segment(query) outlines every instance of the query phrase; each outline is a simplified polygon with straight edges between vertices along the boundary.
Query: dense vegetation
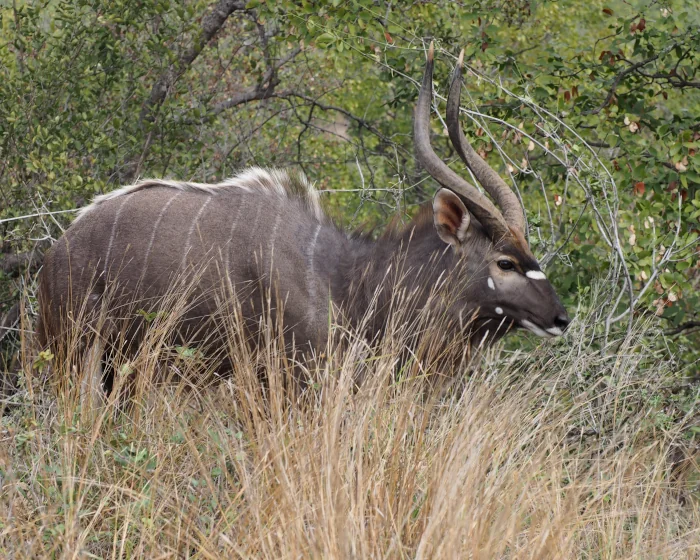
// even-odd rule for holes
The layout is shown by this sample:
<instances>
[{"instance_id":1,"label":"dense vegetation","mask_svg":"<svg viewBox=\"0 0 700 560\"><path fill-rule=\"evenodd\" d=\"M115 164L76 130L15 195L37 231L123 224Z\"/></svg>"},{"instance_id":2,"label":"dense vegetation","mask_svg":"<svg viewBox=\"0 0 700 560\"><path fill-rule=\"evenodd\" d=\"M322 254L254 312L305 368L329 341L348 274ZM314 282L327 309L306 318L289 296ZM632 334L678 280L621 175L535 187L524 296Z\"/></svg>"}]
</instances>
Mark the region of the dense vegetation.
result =
<instances>
[{"instance_id":1,"label":"dense vegetation","mask_svg":"<svg viewBox=\"0 0 700 560\"><path fill-rule=\"evenodd\" d=\"M696 514L700 362L700 8L682 0L505 1L263 0L15 1L0 7L0 363L5 391L0 460L0 510L11 520L0 526L0 547L16 555L65 554L82 547L96 555L174 553L268 555L465 555L470 541L487 556L674 556L700 547ZM412 157L411 117L428 42L434 38L438 51L435 90L443 99L455 56L466 47L465 133L479 152L518 190L528 213L530 243L577 320L563 341L544 344L525 335L511 336L483 362L451 372L461 381L426 408L423 387L395 382L381 347L362 357L344 354L319 374L317 401L298 409L288 398L271 417L261 417L255 390L228 400L222 385L196 397L176 391L146 398L141 418L121 421L107 413L101 424L86 427L72 408L71 394L44 387L42 372L69 375L32 345L36 279L43 252L70 222L74 211L96 195L148 175L214 182L248 165L294 166L303 169L323 192L331 212L350 227L378 227L395 213L407 218L435 189ZM484 458L475 471L464 457L500 433L511 464ZM342 391L336 401L327 395L351 378L360 361L377 375L367 393ZM434 146L465 174L435 116ZM501 525L495 493L516 513ZM252 384L258 358L252 357L239 382ZM454 507L464 515L444 521Z\"/></svg>"},{"instance_id":2,"label":"dense vegetation","mask_svg":"<svg viewBox=\"0 0 700 560\"><path fill-rule=\"evenodd\" d=\"M32 375L18 405L5 416L1 430L0 555L15 559L78 557L92 558L522 558L558 560L564 558L694 558L700 548L697 465L689 452L682 425L665 422L652 401L674 376L673 364L655 359L642 324L616 342L620 349L612 356L585 343L595 318L580 314L564 341L539 347L536 353L489 351L475 361L456 362L454 375L440 367L441 338L424 336L411 361L398 358L417 328L440 332L445 326L431 317L408 325L398 312L381 343L371 346L361 337L337 330L323 361L303 372L311 382L302 394L288 388L295 367L283 357L274 330L257 355L235 342L240 339L239 323L226 321L235 374L223 382L203 383L205 364L197 353L171 347L168 336L177 315L155 320L146 343L135 357L117 359L117 389L127 382L129 371L139 372L131 409L123 411L114 392L105 408L95 411L80 408L79 385L61 384L56 392L44 388L42 375ZM169 358L168 374L182 379L155 386L165 357ZM50 375L72 377L62 361L57 361ZM461 344L447 350L463 355Z\"/></svg>"}]
</instances>

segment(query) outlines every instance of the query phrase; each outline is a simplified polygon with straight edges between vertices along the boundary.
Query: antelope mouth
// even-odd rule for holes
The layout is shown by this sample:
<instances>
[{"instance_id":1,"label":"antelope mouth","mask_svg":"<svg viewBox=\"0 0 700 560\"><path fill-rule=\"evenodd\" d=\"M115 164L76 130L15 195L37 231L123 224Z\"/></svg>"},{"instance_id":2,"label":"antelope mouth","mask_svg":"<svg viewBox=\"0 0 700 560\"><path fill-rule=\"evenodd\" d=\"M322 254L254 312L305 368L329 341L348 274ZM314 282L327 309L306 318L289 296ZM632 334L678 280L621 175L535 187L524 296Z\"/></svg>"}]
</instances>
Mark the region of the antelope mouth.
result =
<instances>
[{"instance_id":1,"label":"antelope mouth","mask_svg":"<svg viewBox=\"0 0 700 560\"><path fill-rule=\"evenodd\" d=\"M538 336L545 338L552 338L557 336L561 336L563 333L562 329L558 327L543 328L528 320L524 319L520 321L520 322L523 327L532 332Z\"/></svg>"}]
</instances>

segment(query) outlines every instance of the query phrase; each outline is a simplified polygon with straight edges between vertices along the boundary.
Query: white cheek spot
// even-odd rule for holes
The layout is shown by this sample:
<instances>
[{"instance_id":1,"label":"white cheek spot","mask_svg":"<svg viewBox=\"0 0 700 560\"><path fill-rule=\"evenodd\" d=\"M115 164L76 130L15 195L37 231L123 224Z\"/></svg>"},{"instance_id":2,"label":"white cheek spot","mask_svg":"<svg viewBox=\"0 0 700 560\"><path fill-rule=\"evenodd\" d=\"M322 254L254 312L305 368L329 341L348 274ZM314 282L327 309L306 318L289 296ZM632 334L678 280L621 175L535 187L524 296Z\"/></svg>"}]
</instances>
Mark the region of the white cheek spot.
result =
<instances>
[{"instance_id":1,"label":"white cheek spot","mask_svg":"<svg viewBox=\"0 0 700 560\"><path fill-rule=\"evenodd\" d=\"M541 271L533 270L531 270L526 272L526 276L531 279L538 280L544 280L546 279L546 275Z\"/></svg>"},{"instance_id":2,"label":"white cheek spot","mask_svg":"<svg viewBox=\"0 0 700 560\"><path fill-rule=\"evenodd\" d=\"M488 286L491 290L495 290L495 285L493 280L490 276L487 281Z\"/></svg>"},{"instance_id":3,"label":"white cheek spot","mask_svg":"<svg viewBox=\"0 0 700 560\"><path fill-rule=\"evenodd\" d=\"M500 315L504 314L503 313L503 309L500 307L496 307L495 310L496 313Z\"/></svg>"}]
</instances>

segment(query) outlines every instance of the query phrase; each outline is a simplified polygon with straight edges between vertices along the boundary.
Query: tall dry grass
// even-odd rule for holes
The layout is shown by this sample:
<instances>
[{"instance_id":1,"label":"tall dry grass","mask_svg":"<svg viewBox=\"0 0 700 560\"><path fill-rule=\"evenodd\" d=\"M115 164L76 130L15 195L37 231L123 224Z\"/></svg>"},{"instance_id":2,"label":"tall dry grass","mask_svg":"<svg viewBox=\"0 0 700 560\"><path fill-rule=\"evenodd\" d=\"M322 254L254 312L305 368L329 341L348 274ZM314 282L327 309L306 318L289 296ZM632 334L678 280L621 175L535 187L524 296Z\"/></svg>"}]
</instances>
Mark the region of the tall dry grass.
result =
<instances>
[{"instance_id":1,"label":"tall dry grass","mask_svg":"<svg viewBox=\"0 0 700 560\"><path fill-rule=\"evenodd\" d=\"M123 402L124 391L115 390L102 409L85 414L80 401L79 371L58 356L42 371L30 338L25 337L23 386L3 413L0 435L0 556L7 558L199 558L700 558L700 515L691 459L680 468L670 460L684 445L682 428L664 421L652 397L673 373L672 366L645 349L649 334L638 331L619 342L617 353L603 353L591 343L592 320L579 316L563 339L542 342L534 352L506 351L499 345L470 358L457 340L443 348L444 332L439 319L404 321L398 312L382 340L374 344L336 326L324 355L312 362L296 363L281 352L277 329L264 329L259 353L242 343L234 313L222 322L234 371L223 381L206 374L207 357L194 349L171 346L172 316L154 320L139 353L115 358L116 386L132 381L129 406Z\"/></svg>"}]
</instances>

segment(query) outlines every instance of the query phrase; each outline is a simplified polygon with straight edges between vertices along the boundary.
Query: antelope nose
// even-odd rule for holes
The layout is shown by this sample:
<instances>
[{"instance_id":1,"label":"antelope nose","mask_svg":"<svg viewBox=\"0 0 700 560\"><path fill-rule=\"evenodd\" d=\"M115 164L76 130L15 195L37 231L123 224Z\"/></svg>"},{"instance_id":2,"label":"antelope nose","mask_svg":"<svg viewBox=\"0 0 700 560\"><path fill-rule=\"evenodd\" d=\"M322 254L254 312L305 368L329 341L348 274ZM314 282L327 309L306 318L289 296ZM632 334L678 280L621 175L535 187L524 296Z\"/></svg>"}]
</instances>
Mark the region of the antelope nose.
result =
<instances>
[{"instance_id":1,"label":"antelope nose","mask_svg":"<svg viewBox=\"0 0 700 560\"><path fill-rule=\"evenodd\" d=\"M554 321L554 325L558 328L559 328L563 331L566 330L567 326L569 325L571 321L567 314L564 313L557 316Z\"/></svg>"}]
</instances>

